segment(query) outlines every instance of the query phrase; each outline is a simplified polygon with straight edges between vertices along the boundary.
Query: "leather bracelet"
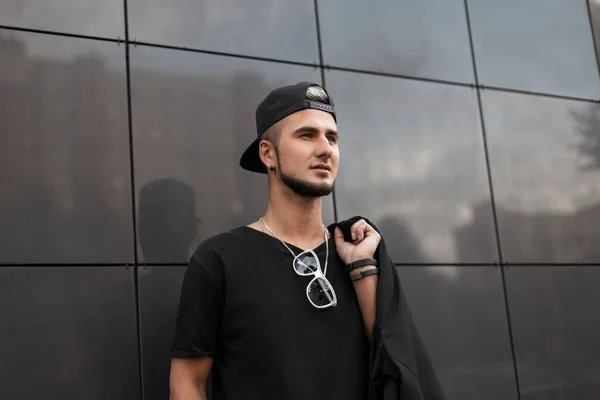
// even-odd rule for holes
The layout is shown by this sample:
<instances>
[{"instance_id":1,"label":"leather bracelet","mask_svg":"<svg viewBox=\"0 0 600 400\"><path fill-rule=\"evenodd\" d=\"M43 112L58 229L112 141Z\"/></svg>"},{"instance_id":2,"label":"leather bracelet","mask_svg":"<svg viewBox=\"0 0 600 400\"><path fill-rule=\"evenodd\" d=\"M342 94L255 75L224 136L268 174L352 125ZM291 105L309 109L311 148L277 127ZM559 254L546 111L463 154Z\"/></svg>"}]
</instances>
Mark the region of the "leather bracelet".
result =
<instances>
[{"instance_id":1,"label":"leather bracelet","mask_svg":"<svg viewBox=\"0 0 600 400\"><path fill-rule=\"evenodd\" d=\"M367 259L363 259L347 264L347 268L348 272L350 272L355 269L360 267L372 265L377 267L378 263L377 260L373 258L369 258Z\"/></svg>"},{"instance_id":2,"label":"leather bracelet","mask_svg":"<svg viewBox=\"0 0 600 400\"><path fill-rule=\"evenodd\" d=\"M353 282L354 281L359 280L365 277L370 275L374 275L379 274L379 268L373 268L375 269L371 269L363 271L362 271L351 278Z\"/></svg>"}]
</instances>

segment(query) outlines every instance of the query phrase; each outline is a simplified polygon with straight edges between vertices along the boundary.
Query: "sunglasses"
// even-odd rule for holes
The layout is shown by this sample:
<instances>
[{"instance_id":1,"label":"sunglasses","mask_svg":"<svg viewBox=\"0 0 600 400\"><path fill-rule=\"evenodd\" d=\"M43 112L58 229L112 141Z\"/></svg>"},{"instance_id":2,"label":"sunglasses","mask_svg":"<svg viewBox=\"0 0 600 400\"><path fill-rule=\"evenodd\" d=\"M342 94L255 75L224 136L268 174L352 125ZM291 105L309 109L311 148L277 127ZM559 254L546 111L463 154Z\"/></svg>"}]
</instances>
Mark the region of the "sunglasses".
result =
<instances>
[{"instance_id":1,"label":"sunglasses","mask_svg":"<svg viewBox=\"0 0 600 400\"><path fill-rule=\"evenodd\" d=\"M335 306L337 305L337 300L335 292L331 284L323 274L319 260L313 250L307 250L295 256L293 263L294 271L301 276L310 276L314 275L314 277L309 283L306 290L307 298L313 306L320 309Z\"/></svg>"}]
</instances>

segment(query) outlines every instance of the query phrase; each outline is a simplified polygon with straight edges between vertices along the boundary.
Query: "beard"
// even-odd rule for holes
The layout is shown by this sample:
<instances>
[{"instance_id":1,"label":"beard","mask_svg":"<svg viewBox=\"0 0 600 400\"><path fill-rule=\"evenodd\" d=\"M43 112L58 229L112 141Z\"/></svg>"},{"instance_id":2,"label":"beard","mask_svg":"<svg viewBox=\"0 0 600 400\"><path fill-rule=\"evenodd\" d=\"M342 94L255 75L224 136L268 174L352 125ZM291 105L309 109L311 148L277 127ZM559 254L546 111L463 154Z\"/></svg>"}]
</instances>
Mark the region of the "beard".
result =
<instances>
[{"instance_id":1,"label":"beard","mask_svg":"<svg viewBox=\"0 0 600 400\"><path fill-rule=\"evenodd\" d=\"M314 184L310 182L305 180L299 179L291 175L286 174L279 169L280 176L285 185L291 189L295 193L301 196L306 197L321 197L329 195L333 189L333 185L321 184Z\"/></svg>"},{"instance_id":2,"label":"beard","mask_svg":"<svg viewBox=\"0 0 600 400\"><path fill-rule=\"evenodd\" d=\"M333 185L323 184L315 184L286 173L282 170L280 160L279 154L277 154L277 166L279 174L284 184L299 196L315 198L316 197L321 197L329 195L333 190ZM277 148L275 153L278 153Z\"/></svg>"}]
</instances>

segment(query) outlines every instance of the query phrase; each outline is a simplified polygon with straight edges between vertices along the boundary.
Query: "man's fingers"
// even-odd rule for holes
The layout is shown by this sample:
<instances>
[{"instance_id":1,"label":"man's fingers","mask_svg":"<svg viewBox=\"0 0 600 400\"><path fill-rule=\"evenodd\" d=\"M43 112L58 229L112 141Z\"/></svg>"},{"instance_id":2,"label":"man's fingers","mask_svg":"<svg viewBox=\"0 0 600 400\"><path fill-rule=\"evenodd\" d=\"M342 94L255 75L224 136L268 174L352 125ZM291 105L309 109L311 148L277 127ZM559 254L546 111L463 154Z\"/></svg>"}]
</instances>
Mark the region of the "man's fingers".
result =
<instances>
[{"instance_id":1,"label":"man's fingers","mask_svg":"<svg viewBox=\"0 0 600 400\"><path fill-rule=\"evenodd\" d=\"M380 235L373 227L368 224L366 224L365 235L368 236L373 236L380 237Z\"/></svg>"},{"instance_id":2,"label":"man's fingers","mask_svg":"<svg viewBox=\"0 0 600 400\"><path fill-rule=\"evenodd\" d=\"M344 236L342 230L338 227L336 227L334 231L334 239L336 243L344 242Z\"/></svg>"},{"instance_id":3,"label":"man's fingers","mask_svg":"<svg viewBox=\"0 0 600 400\"><path fill-rule=\"evenodd\" d=\"M352 240L355 241L362 242L367 236L371 236L378 237L380 236L378 232L363 219L362 219L353 224L351 229L352 235Z\"/></svg>"},{"instance_id":4,"label":"man's fingers","mask_svg":"<svg viewBox=\"0 0 600 400\"><path fill-rule=\"evenodd\" d=\"M359 241L363 241L365 237L366 231L368 225L365 220L364 223L360 225L358 229L359 235Z\"/></svg>"},{"instance_id":5,"label":"man's fingers","mask_svg":"<svg viewBox=\"0 0 600 400\"><path fill-rule=\"evenodd\" d=\"M360 219L359 221L355 222L351 228L352 238L353 241L359 241L359 242L363 240L365 236L365 227L368 226L368 225L364 219Z\"/></svg>"},{"instance_id":6,"label":"man's fingers","mask_svg":"<svg viewBox=\"0 0 600 400\"><path fill-rule=\"evenodd\" d=\"M352 242L357 240L357 230L358 224L359 224L361 220L359 220L352 225L350 229L351 235Z\"/></svg>"},{"instance_id":7,"label":"man's fingers","mask_svg":"<svg viewBox=\"0 0 600 400\"><path fill-rule=\"evenodd\" d=\"M340 228L338 227L336 227L334 231L334 236L335 240L337 240L341 237L343 237L343 235Z\"/></svg>"},{"instance_id":8,"label":"man's fingers","mask_svg":"<svg viewBox=\"0 0 600 400\"><path fill-rule=\"evenodd\" d=\"M367 223L364 219L360 219L353 224L350 229L352 242L362 242L366 237L371 235L378 236L377 231ZM344 241L343 234L337 226L334 233L335 239Z\"/></svg>"}]
</instances>

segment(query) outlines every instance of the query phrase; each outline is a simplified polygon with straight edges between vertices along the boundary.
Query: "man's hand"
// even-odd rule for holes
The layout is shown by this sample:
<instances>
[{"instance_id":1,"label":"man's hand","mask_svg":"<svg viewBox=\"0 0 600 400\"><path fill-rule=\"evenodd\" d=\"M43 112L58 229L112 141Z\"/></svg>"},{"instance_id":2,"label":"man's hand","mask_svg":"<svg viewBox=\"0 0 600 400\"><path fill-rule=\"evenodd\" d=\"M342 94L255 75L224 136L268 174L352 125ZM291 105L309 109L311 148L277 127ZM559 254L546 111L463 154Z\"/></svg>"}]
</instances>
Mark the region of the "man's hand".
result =
<instances>
[{"instance_id":1,"label":"man's hand","mask_svg":"<svg viewBox=\"0 0 600 400\"><path fill-rule=\"evenodd\" d=\"M337 252L342 260L346 265L352 262L373 257L380 242L381 238L377 231L368 224L363 218L353 224L350 230L352 242L345 242L342 230L337 226L335 230L335 240ZM353 281L353 282L368 340L372 340L372 332L376 315L376 299L378 275L372 275ZM358 272L365 270L373 269L373 266L364 266L354 270Z\"/></svg>"},{"instance_id":2,"label":"man's hand","mask_svg":"<svg viewBox=\"0 0 600 400\"><path fill-rule=\"evenodd\" d=\"M337 251L340 257L345 264L364 259L373 257L381 239L380 234L363 219L361 219L352 225L351 230L352 242L346 242L340 228L336 227L334 234Z\"/></svg>"}]
</instances>

